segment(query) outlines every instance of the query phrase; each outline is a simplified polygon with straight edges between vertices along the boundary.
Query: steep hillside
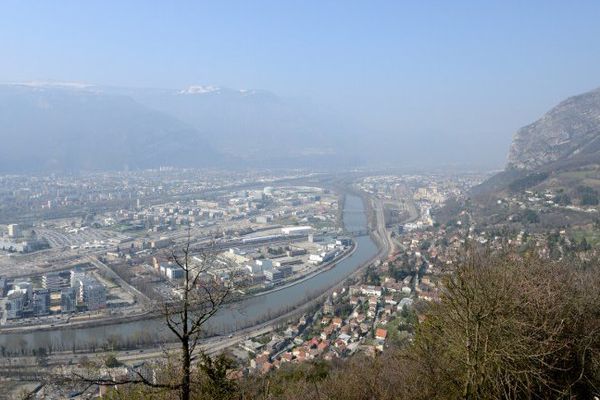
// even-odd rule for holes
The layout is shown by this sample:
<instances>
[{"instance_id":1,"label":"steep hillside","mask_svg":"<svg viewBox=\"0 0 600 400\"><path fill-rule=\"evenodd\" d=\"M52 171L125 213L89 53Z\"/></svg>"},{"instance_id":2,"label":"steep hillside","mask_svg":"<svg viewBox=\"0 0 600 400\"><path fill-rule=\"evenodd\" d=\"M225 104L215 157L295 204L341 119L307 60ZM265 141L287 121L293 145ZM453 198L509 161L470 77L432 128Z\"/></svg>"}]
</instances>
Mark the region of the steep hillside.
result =
<instances>
[{"instance_id":1,"label":"steep hillside","mask_svg":"<svg viewBox=\"0 0 600 400\"><path fill-rule=\"evenodd\" d=\"M598 153L600 149L600 89L566 99L535 122L518 130L514 136L508 159L508 169L515 169L534 170L549 164L562 161L565 165L576 164L581 162L598 161Z\"/></svg>"},{"instance_id":2,"label":"steep hillside","mask_svg":"<svg viewBox=\"0 0 600 400\"><path fill-rule=\"evenodd\" d=\"M526 190L554 190L573 191L579 186L600 187L600 88L565 100L552 109L537 121L520 129L515 133L510 149L506 169L488 180L481 185L473 189L473 194L477 196L498 194L517 193Z\"/></svg>"},{"instance_id":3,"label":"steep hillside","mask_svg":"<svg viewBox=\"0 0 600 400\"><path fill-rule=\"evenodd\" d=\"M566 229L590 232L595 229L592 223L598 219L600 199L600 89L564 100L537 121L517 131L513 139L506 168L480 185L472 189L470 206L463 204L471 213L478 224L498 228L544 232L554 229Z\"/></svg>"}]
</instances>

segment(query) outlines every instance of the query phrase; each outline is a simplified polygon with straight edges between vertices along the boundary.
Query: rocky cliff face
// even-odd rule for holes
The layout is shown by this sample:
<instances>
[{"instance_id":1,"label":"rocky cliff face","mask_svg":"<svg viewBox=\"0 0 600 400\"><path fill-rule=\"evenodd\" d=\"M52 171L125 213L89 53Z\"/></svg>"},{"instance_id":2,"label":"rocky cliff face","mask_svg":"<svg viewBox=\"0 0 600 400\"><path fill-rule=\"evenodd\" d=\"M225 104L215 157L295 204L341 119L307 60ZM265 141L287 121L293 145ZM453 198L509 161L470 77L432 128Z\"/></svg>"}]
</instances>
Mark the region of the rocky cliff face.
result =
<instances>
[{"instance_id":1,"label":"rocky cliff face","mask_svg":"<svg viewBox=\"0 0 600 400\"><path fill-rule=\"evenodd\" d=\"M509 154L507 169L534 170L547 164L579 157L584 154L588 156L599 153L600 147L600 88L596 90L572 97L562 102L547 113L539 120L518 130L514 136Z\"/></svg>"}]
</instances>

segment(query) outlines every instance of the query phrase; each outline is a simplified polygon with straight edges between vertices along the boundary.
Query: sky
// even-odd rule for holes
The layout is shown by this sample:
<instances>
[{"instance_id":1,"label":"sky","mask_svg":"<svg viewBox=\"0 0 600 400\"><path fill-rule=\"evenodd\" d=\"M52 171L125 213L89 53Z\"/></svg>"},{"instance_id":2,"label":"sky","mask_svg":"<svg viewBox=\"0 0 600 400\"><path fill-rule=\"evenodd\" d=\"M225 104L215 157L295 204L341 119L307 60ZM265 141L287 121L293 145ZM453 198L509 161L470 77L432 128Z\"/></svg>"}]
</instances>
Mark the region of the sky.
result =
<instances>
[{"instance_id":1,"label":"sky","mask_svg":"<svg viewBox=\"0 0 600 400\"><path fill-rule=\"evenodd\" d=\"M0 5L0 82L41 80L72 81L115 86L182 88L195 84L267 90L282 96L306 99L349 118L368 135L392 140L400 147L403 140L462 141L481 149L481 158L502 165L513 131L533 121L565 97L600 87L600 22L600 2L596 1L340 1L115 1L49 1L1 0Z\"/></svg>"}]
</instances>

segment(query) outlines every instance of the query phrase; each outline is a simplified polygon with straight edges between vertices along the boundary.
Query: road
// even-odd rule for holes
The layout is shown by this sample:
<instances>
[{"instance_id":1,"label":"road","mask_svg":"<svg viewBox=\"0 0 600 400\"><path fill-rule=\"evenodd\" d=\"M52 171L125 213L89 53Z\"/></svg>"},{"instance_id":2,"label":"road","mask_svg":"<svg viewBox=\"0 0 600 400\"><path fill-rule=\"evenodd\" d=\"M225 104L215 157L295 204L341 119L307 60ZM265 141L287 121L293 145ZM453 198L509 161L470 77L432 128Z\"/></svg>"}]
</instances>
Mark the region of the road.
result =
<instances>
[{"instance_id":1,"label":"road","mask_svg":"<svg viewBox=\"0 0 600 400\"><path fill-rule=\"evenodd\" d=\"M320 296L307 302L299 309L294 310L261 324L240 330L229 336L218 336L203 340L201 348L209 354L215 354L227 348L234 346L251 337L261 336L274 330L282 321L286 321L319 302L322 296ZM383 204L380 200L373 198L366 198L376 215L376 224L373 234L380 249L378 253L370 260L364 263L354 274L362 273L363 268L378 260L387 258L390 251L390 236L385 226ZM135 363L140 361L164 357L166 351L171 353L178 350L176 344L170 344L162 348L155 348L137 350L117 351L109 352L116 355L119 360L128 363ZM49 365L65 365L71 363L84 356L91 360L104 358L107 353L101 352L74 353L70 351L52 353L49 358ZM21 357L12 359L12 365L35 365L35 357ZM110 269L103 264L96 267ZM343 283L339 283L329 290L331 290Z\"/></svg>"},{"instance_id":2,"label":"road","mask_svg":"<svg viewBox=\"0 0 600 400\"><path fill-rule=\"evenodd\" d=\"M392 250L392 242L390 234L386 227L384 209L384 205L382 200L375 197L371 197L370 201L376 216L376 228L375 233L379 239L378 244L381 248L379 255L379 257L383 258L387 258Z\"/></svg>"},{"instance_id":3,"label":"road","mask_svg":"<svg viewBox=\"0 0 600 400\"><path fill-rule=\"evenodd\" d=\"M403 221L404 223L413 222L419 217L419 213L417 208L414 202L412 193L409 189L403 186L398 186L393 194L396 200L399 204L403 204L407 210L409 214L408 218Z\"/></svg>"},{"instance_id":4,"label":"road","mask_svg":"<svg viewBox=\"0 0 600 400\"><path fill-rule=\"evenodd\" d=\"M90 256L86 259L99 270L103 272L107 276L114 280L120 287L130 293L142 307L149 307L152 305L152 301L145 295L137 289L128 283L124 280L109 267L94 256Z\"/></svg>"},{"instance_id":5,"label":"road","mask_svg":"<svg viewBox=\"0 0 600 400\"><path fill-rule=\"evenodd\" d=\"M131 365L143 361L154 359L161 358L168 354L175 355L179 349L178 343L170 343L162 346L144 349L116 351L81 352L73 353L72 351L56 352L52 353L48 358L48 367L54 366L67 365L85 358L91 361L101 361L109 354L114 355L120 361ZM201 342L200 349L211 355L217 354L225 349L236 345L246 340L251 337L261 336L274 330L274 323L270 321L255 327L243 329L230 336L219 336L206 339ZM11 365L26 366L37 366L35 357L14 357L10 359L0 358L0 366L7 367Z\"/></svg>"}]
</instances>

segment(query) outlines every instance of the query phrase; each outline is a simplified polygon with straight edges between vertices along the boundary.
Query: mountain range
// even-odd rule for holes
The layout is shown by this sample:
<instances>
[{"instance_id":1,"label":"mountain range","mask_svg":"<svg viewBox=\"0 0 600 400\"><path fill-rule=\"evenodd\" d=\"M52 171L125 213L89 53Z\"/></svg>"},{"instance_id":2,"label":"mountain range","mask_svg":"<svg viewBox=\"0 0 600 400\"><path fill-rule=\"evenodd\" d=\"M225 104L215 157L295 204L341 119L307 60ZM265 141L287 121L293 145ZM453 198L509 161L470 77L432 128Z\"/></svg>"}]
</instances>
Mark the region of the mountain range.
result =
<instances>
[{"instance_id":1,"label":"mountain range","mask_svg":"<svg viewBox=\"0 0 600 400\"><path fill-rule=\"evenodd\" d=\"M447 135L369 134L348 116L343 117L301 99L284 98L267 91L230 89L221 87L196 85L181 89L128 88L62 83L0 84L0 172L30 172L137 169L164 166L191 167L354 167L372 163L387 163L437 166L486 154L485 144L472 135L462 141ZM475 191L507 189L514 181L539 172L555 179L560 171L598 164L600 156L600 89L566 99L535 122L518 130L514 136L505 170Z\"/></svg>"},{"instance_id":2,"label":"mountain range","mask_svg":"<svg viewBox=\"0 0 600 400\"><path fill-rule=\"evenodd\" d=\"M0 172L112 170L147 168L167 165L180 167L241 166L251 165L261 167L311 165L356 164L358 151L349 147L349 129L338 119L305 102L284 99L266 91L236 90L211 86L193 86L180 90L116 88L87 85L50 83L0 84Z\"/></svg>"}]
</instances>

